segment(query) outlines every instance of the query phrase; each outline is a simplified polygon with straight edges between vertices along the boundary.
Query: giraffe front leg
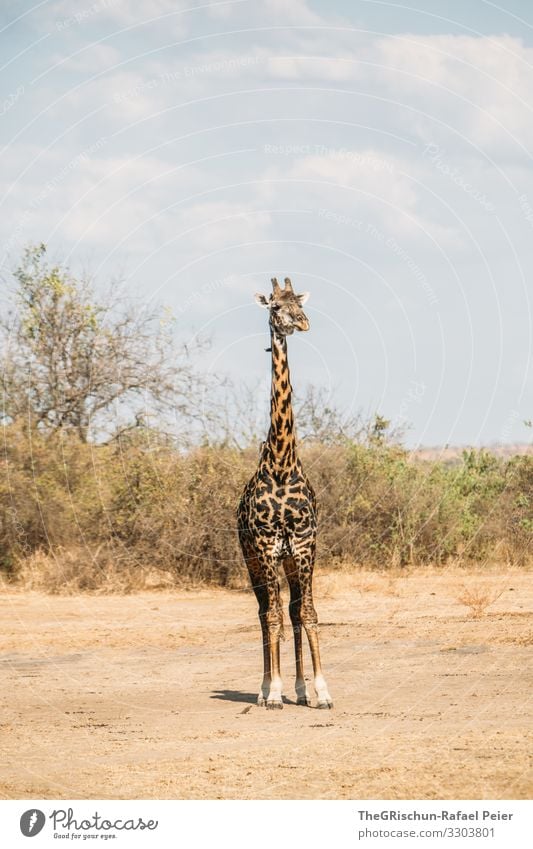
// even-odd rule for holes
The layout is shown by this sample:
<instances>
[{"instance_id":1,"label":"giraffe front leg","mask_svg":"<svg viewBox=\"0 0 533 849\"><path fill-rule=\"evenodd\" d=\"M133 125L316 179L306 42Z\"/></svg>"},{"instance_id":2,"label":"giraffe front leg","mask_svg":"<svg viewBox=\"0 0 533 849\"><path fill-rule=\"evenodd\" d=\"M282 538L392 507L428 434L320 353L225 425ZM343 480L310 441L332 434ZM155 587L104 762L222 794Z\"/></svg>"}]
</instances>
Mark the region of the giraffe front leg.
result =
<instances>
[{"instance_id":1,"label":"giraffe front leg","mask_svg":"<svg viewBox=\"0 0 533 849\"><path fill-rule=\"evenodd\" d=\"M330 695L322 672L318 636L318 618L314 607L312 593L312 581L315 553L315 538L313 534L304 534L294 539L295 554L294 559L297 569L299 590L301 599L300 612L300 620L304 627L308 638L312 661L314 677L314 686L318 701L317 708L328 709L333 707L333 702Z\"/></svg>"},{"instance_id":2,"label":"giraffe front leg","mask_svg":"<svg viewBox=\"0 0 533 849\"><path fill-rule=\"evenodd\" d=\"M265 706L269 695L271 682L270 651L270 645L268 633L268 628L266 622L266 608L263 614L259 613L262 631L263 647L263 654L264 668L263 679L257 701L258 706Z\"/></svg>"},{"instance_id":3,"label":"giraffe front leg","mask_svg":"<svg viewBox=\"0 0 533 849\"><path fill-rule=\"evenodd\" d=\"M269 606L269 597L265 577L265 566L261 563L257 554L245 535L242 535L241 544L249 572L251 582L258 604L258 612L262 636L263 664L263 677L257 700L257 705L262 707L267 705L271 688L272 677L271 672L271 658L269 628L267 617Z\"/></svg>"},{"instance_id":4,"label":"giraffe front leg","mask_svg":"<svg viewBox=\"0 0 533 849\"><path fill-rule=\"evenodd\" d=\"M333 702L329 693L325 679L322 673L319 648L318 633L318 626L316 621L304 621L304 624L309 642L312 659L314 675L314 686L317 697L317 707L321 709L328 709L333 708Z\"/></svg>"},{"instance_id":5,"label":"giraffe front leg","mask_svg":"<svg viewBox=\"0 0 533 849\"><path fill-rule=\"evenodd\" d=\"M271 574L267 578L268 609L266 615L266 621L268 633L269 665L270 673L270 684L266 701L267 709L283 709L282 694L282 683L280 671L280 641L283 630L283 618L280 597L280 587L277 575L273 569Z\"/></svg>"},{"instance_id":6,"label":"giraffe front leg","mask_svg":"<svg viewBox=\"0 0 533 849\"><path fill-rule=\"evenodd\" d=\"M311 702L304 676L303 665L303 657L301 611L301 593L297 567L292 557L284 560L283 565L289 586L290 592L289 613L293 629L295 654L295 663L296 671L295 688L297 701L297 705L311 706Z\"/></svg>"},{"instance_id":7,"label":"giraffe front leg","mask_svg":"<svg viewBox=\"0 0 533 849\"><path fill-rule=\"evenodd\" d=\"M257 572L254 576L252 585L258 602L258 612L262 636L263 662L263 677L259 693L257 699L258 706L265 706L269 695L271 682L270 648L269 633L267 621L268 603L268 594L265 586Z\"/></svg>"},{"instance_id":8,"label":"giraffe front leg","mask_svg":"<svg viewBox=\"0 0 533 849\"><path fill-rule=\"evenodd\" d=\"M311 578L309 575L307 580L302 581L302 592L303 596L302 603L302 621L306 631L311 653L314 677L314 686L318 701L317 707L321 709L329 709L333 707L333 702L329 693L322 671L319 646L317 616L312 599Z\"/></svg>"},{"instance_id":9,"label":"giraffe front leg","mask_svg":"<svg viewBox=\"0 0 533 849\"><path fill-rule=\"evenodd\" d=\"M283 627L282 609L280 599L280 589L277 570L278 560L270 545L266 551L256 549L250 552L246 559L253 587L259 606L259 616L262 630L264 670L263 679L257 702L258 706L265 706L269 709L279 709L283 708L282 695L282 684L280 672L280 656L279 645Z\"/></svg>"},{"instance_id":10,"label":"giraffe front leg","mask_svg":"<svg viewBox=\"0 0 533 849\"><path fill-rule=\"evenodd\" d=\"M282 629L281 610L280 605L278 609L270 610L267 616L268 628L269 653L271 676L269 689L266 701L266 705L267 709L283 709L282 694L282 681L280 671L280 641Z\"/></svg>"},{"instance_id":11,"label":"giraffe front leg","mask_svg":"<svg viewBox=\"0 0 533 849\"><path fill-rule=\"evenodd\" d=\"M305 680L303 670L302 628L301 623L293 625L295 651L296 669L295 689L297 700L297 705L301 705L311 707L311 701Z\"/></svg>"}]
</instances>

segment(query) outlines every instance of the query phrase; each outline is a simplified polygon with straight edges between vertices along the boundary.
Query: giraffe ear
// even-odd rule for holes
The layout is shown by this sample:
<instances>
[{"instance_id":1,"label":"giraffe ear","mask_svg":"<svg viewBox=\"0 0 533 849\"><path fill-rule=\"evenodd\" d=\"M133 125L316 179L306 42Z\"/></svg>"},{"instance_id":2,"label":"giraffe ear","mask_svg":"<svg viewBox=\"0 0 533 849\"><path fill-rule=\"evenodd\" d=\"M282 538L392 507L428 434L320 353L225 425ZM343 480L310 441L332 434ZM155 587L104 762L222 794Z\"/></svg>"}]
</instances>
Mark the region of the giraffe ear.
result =
<instances>
[{"instance_id":1,"label":"giraffe ear","mask_svg":"<svg viewBox=\"0 0 533 849\"><path fill-rule=\"evenodd\" d=\"M304 292L304 293L297 295L297 299L300 305L301 306L302 306L306 303L309 298L310 293L308 292Z\"/></svg>"},{"instance_id":2,"label":"giraffe ear","mask_svg":"<svg viewBox=\"0 0 533 849\"><path fill-rule=\"evenodd\" d=\"M255 296L255 300L258 305L262 307L267 308L269 304L269 303L266 297L262 294L256 293Z\"/></svg>"}]
</instances>

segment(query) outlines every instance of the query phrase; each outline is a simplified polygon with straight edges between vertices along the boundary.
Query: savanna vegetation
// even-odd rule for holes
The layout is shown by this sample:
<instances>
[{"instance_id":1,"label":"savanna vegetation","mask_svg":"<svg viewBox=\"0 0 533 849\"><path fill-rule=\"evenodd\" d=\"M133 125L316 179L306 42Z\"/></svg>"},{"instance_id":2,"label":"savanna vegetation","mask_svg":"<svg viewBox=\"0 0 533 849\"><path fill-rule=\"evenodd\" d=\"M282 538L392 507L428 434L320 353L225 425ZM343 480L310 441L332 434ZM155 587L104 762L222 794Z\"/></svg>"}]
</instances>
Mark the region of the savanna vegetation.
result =
<instances>
[{"instance_id":1,"label":"savanna vegetation","mask_svg":"<svg viewBox=\"0 0 533 849\"><path fill-rule=\"evenodd\" d=\"M14 308L1 322L3 417L0 489L0 574L5 583L54 592L115 591L178 583L208 583L238 587L246 578L236 536L235 509L242 487L256 466L258 443L235 399L218 391L212 409L196 409L192 386L208 380L195 369L195 348L175 345L171 319L166 312L149 311L125 299L115 287L105 303L98 299L88 281L77 281L64 267L47 265L44 245L28 251L15 275ZM296 417L305 436L300 449L309 476L317 491L320 509L319 558L321 565L378 568L500 562L526 567L533 559L533 456L525 455L502 459L485 450L466 450L458 461L422 460L410 454L380 415L367 424L356 421L346 423L311 390L301 399ZM238 441L230 421L239 415Z\"/></svg>"}]
</instances>

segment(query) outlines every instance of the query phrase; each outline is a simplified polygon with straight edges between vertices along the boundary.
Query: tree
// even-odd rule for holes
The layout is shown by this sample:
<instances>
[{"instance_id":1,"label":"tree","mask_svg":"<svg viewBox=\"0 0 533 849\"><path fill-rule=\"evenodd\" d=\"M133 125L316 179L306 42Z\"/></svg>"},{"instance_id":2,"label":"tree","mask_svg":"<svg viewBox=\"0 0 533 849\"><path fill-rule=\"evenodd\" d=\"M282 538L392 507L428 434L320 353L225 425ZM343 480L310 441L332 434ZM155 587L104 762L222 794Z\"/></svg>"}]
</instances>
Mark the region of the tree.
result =
<instances>
[{"instance_id":1,"label":"tree","mask_svg":"<svg viewBox=\"0 0 533 849\"><path fill-rule=\"evenodd\" d=\"M170 320L159 310L140 309L119 294L115 286L105 301L98 301L89 282L75 279L65 267L48 265L45 258L46 247L42 244L27 250L14 275L16 281L15 308L7 318L0 320L0 329L4 350L4 366L2 372L3 405L2 414L5 423L24 418L40 430L50 433L63 430L76 433L83 442L103 430L109 433L125 420L141 422L147 410L151 413L165 409L191 414L194 394L191 390L196 377L187 346L176 350L170 331Z\"/></svg>"}]
</instances>

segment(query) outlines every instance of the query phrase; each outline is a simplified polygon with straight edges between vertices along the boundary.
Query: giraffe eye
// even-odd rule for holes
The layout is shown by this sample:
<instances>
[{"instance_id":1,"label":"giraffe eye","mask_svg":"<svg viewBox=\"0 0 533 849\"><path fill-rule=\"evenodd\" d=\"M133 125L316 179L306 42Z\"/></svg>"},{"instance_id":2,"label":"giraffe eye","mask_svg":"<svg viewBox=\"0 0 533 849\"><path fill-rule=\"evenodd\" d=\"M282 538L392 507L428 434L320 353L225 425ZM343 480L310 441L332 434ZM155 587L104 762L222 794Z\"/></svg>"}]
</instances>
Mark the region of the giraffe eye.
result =
<instances>
[{"instance_id":1,"label":"giraffe eye","mask_svg":"<svg viewBox=\"0 0 533 849\"><path fill-rule=\"evenodd\" d=\"M278 304L272 304L271 307L272 310L276 312L279 311L280 307L280 305Z\"/></svg>"}]
</instances>

